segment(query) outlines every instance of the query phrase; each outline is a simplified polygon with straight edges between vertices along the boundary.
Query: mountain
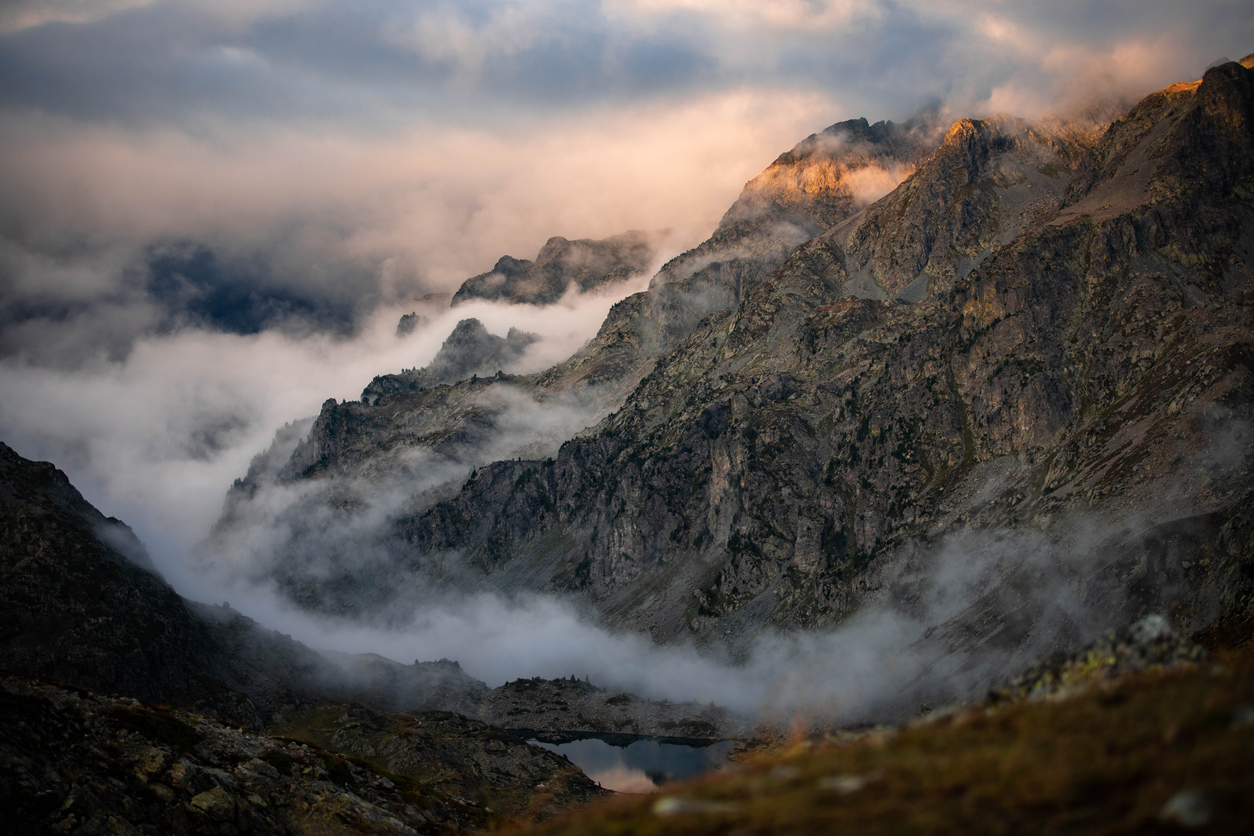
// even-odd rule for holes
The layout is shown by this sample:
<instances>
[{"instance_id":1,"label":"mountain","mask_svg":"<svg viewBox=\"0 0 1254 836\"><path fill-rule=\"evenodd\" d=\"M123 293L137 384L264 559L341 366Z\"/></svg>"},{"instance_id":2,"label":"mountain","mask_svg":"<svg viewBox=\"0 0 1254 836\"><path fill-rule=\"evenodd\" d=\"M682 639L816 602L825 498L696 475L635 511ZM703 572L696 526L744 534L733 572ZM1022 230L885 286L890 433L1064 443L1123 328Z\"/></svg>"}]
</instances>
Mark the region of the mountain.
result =
<instances>
[{"instance_id":1,"label":"mountain","mask_svg":"<svg viewBox=\"0 0 1254 836\"><path fill-rule=\"evenodd\" d=\"M941 134L925 124L846 122L805 140L750 183L709 240L665 265L646 291L615 304L595 339L567 361L534 376L464 381L381 403L326 403L304 448L314 469L260 468L231 496L216 546L231 550L281 491L306 497L285 512L305 522L332 497L342 511L300 528L284 547L249 560L301 605L368 617L435 587L554 591L584 601L611 627L648 633L657 641L749 642L764 628L831 627L860 612L891 608L933 623L922 642L948 652L991 647L1007 654L1052 652L1150 612L1167 612L1188 632L1250 605L1254 581L1254 487L1248 454L1254 418L1254 215L1254 61L1248 58L1152 94L1103 130L1088 119L961 118ZM566 402L586 406L564 441L528 456L530 437L506 432L523 400L545 410ZM957 552L969 558L961 607L936 602ZM856 187L894 170L910 176L869 206L858 203ZM368 557L309 546L336 539L369 544ZM420 479L408 460L446 465L442 478Z\"/></svg>"},{"instance_id":2,"label":"mountain","mask_svg":"<svg viewBox=\"0 0 1254 836\"><path fill-rule=\"evenodd\" d=\"M603 240L581 239L572 241L558 236L550 238L541 249L534 261L504 256L498 260L492 271L467 279L451 299L454 306L474 299L501 300L517 304L547 305L555 303L572 287L583 293L645 273L656 256L651 237L642 232L632 231Z\"/></svg>"},{"instance_id":3,"label":"mountain","mask_svg":"<svg viewBox=\"0 0 1254 836\"><path fill-rule=\"evenodd\" d=\"M471 318L460 321L442 345L440 350L427 366L395 374L376 376L362 392L362 401L374 405L383 397L418 391L480 375L494 375L520 358L527 347L539 338L535 335L511 328L504 339L489 333L479 320Z\"/></svg>"},{"instance_id":4,"label":"mountain","mask_svg":"<svg viewBox=\"0 0 1254 836\"><path fill-rule=\"evenodd\" d=\"M0 443L0 635L0 669L49 677L84 687L227 717L236 723L260 729L297 707L349 698L383 711L429 707L450 708L476 701L488 689L451 662L427 662L406 666L375 656L326 657L284 635L266 629L226 605L208 605L183 599L157 574L143 548L128 527L93 508L53 465L24 459Z\"/></svg>"},{"instance_id":5,"label":"mountain","mask_svg":"<svg viewBox=\"0 0 1254 836\"><path fill-rule=\"evenodd\" d=\"M360 523L367 517L394 515L406 506L427 506L450 495L475 468L508 459L535 461L555 456L564 441L616 411L663 354L673 350L708 314L735 306L744 288L755 286L785 261L798 244L863 207L848 180L861 173L908 167L922 154L931 125L919 119L902 125L851 120L804 140L751 182L708 240L664 265L646 290L615 303L594 340L565 362L538 374L490 379L479 377L421 391L402 391L378 400L369 389L363 402L324 403L319 417L284 428L229 492L223 515L206 546L205 561L231 560L275 579L292 598L308 606L380 617L391 601L413 599L435 582L472 586L483 572L454 560L431 563L399 576L395 565L409 559L409 548L390 533ZM288 541L277 553L256 549L250 532L278 522ZM351 552L352 565L341 562ZM427 376L434 366L416 373Z\"/></svg>"}]
</instances>

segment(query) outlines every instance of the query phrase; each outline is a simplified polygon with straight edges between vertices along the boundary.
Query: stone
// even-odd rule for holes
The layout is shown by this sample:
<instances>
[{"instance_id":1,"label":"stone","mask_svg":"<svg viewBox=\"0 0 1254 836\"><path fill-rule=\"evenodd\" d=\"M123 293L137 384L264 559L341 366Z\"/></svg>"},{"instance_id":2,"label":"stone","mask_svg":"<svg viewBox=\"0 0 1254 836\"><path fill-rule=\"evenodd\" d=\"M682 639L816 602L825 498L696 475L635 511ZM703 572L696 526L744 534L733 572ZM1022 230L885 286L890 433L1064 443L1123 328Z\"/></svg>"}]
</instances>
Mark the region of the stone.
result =
<instances>
[{"instance_id":1,"label":"stone","mask_svg":"<svg viewBox=\"0 0 1254 836\"><path fill-rule=\"evenodd\" d=\"M1187 790L1178 793L1170 798L1159 813L1160 821L1188 828L1196 828L1203 827L1213 819L1213 808L1210 799L1202 792Z\"/></svg>"}]
</instances>

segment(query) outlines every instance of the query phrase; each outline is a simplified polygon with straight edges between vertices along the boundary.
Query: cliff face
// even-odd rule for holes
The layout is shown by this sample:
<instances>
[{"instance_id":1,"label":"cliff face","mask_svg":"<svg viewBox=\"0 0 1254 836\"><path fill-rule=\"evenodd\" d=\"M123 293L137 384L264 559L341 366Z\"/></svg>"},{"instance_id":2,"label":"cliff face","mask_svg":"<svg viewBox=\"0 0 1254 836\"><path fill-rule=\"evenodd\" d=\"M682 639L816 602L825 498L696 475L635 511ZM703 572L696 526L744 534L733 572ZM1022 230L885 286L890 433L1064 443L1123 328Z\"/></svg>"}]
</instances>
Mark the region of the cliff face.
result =
<instances>
[{"instance_id":1,"label":"cliff face","mask_svg":"<svg viewBox=\"0 0 1254 836\"><path fill-rule=\"evenodd\" d=\"M364 402L325 403L318 418L285 428L229 492L224 513L205 549L205 561L232 561L248 572L273 578L291 597L306 606L360 614L385 610L390 602L445 582L471 587L484 577L476 562L436 559L401 577L395 570L411 550L389 527L368 522L426 507L452 494L474 469L503 460L542 460L556 455L563 442L617 410L660 356L675 349L706 316L738 305L742 295L779 267L798 244L861 208L845 178L876 165L907 166L920 155L922 127L857 121L835 125L780 158L763 178L752 180L709 240L665 264L646 290L616 303L592 341L568 360L536 375L466 379L417 391L409 377L429 377L436 368L380 377L367 389ZM277 548L256 548L252 532L277 525L284 530Z\"/></svg>"},{"instance_id":2,"label":"cliff face","mask_svg":"<svg viewBox=\"0 0 1254 836\"><path fill-rule=\"evenodd\" d=\"M1181 625L1198 628L1224 611L1250 606L1254 493L1247 453L1254 410L1254 237L1254 76L1248 60L1211 69L1200 82L1172 86L1147 98L1103 133L1075 123L1007 117L959 121L924 155L927 131L847 122L801 144L751 183L710 240L664 266L649 290L615 305L595 340L565 364L526 379L459 384L382 405L338 405L359 423L344 433L343 456L318 474L323 490L361 476L382 450L431 449L431 435L405 442L396 428L424 425L442 441L468 428L486 389L509 386L541 399L577 390L596 393L604 411L546 460L516 456L480 467L464 482L400 504L376 535L390 543L378 577L436 577L435 564L455 554L464 584L554 590L591 600L607 623L649 632L658 640L750 634L760 625L829 625L868 605L926 606L926 580L948 531L990 532L964 545L997 567L980 600L931 639L957 646L997 636L1019 642L1049 606L1031 595L1031 574L1050 562L1051 578L1110 623L1169 607ZM294 548L281 556L279 575L311 605L352 610L380 590L368 574L334 567L314 580ZM898 188L863 209L849 178L872 165L914 167Z\"/></svg>"},{"instance_id":3,"label":"cliff face","mask_svg":"<svg viewBox=\"0 0 1254 836\"><path fill-rule=\"evenodd\" d=\"M571 288L586 292L642 274L648 269L655 256L654 246L645 233L633 231L603 240L580 239L572 241L561 237L550 238L533 261L504 256L498 260L492 271L467 279L453 296L453 306L475 299L500 300L518 304L548 305L556 302Z\"/></svg>"}]
</instances>

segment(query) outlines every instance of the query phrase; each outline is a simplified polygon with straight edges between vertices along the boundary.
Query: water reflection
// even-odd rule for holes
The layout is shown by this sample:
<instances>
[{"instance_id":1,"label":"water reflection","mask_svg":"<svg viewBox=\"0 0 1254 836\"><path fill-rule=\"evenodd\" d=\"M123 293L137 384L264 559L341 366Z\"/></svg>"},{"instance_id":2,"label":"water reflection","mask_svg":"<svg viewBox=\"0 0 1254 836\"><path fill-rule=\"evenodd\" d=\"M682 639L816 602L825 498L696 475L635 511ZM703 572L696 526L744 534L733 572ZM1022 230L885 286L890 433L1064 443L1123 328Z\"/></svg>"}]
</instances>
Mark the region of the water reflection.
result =
<instances>
[{"instance_id":1,"label":"water reflection","mask_svg":"<svg viewBox=\"0 0 1254 836\"><path fill-rule=\"evenodd\" d=\"M653 791L666 782L698 775L724 763L734 744L730 741L721 741L703 747L661 742L645 738L636 740L625 746L613 745L601 739L592 737L561 744L550 744L534 740L529 741L566 756L592 779L606 788L621 792L641 793Z\"/></svg>"}]
</instances>

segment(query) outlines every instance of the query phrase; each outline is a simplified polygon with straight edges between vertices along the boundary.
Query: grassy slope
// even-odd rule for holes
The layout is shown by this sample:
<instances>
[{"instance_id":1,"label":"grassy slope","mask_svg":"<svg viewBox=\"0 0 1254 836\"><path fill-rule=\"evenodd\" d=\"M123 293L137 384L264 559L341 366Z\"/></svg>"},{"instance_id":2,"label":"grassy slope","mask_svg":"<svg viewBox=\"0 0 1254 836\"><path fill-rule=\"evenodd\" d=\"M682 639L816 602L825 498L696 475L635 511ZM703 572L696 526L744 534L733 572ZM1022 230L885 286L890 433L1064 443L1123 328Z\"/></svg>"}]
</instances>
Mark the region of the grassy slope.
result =
<instances>
[{"instance_id":1,"label":"grassy slope","mask_svg":"<svg viewBox=\"0 0 1254 836\"><path fill-rule=\"evenodd\" d=\"M743 768L671 787L661 796L622 797L583 809L537 829L543 834L780 834L1115 833L1178 832L1177 825L1159 819L1167 800L1185 790L1199 791L1207 797L1213 813L1201 833L1250 833L1254 820L1254 646L1247 639L1239 649L1216 650L1220 662L1169 672L1145 672L1097 687L1067 699L981 707L886 736L871 735L852 743L801 741L779 751L750 758Z\"/></svg>"}]
</instances>

